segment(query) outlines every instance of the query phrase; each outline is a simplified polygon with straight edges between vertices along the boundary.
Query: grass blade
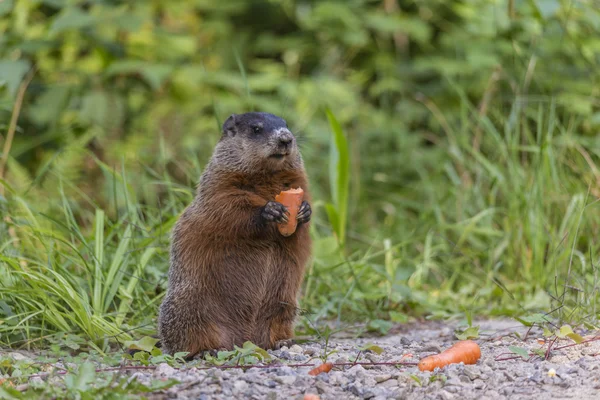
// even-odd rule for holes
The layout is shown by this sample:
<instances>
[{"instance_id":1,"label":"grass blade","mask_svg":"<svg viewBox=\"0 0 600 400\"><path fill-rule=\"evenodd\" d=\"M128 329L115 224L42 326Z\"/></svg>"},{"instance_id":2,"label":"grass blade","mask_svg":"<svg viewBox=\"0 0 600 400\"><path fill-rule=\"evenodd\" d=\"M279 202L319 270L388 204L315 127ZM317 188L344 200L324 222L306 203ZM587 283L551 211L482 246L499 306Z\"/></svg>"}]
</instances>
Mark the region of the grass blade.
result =
<instances>
[{"instance_id":1,"label":"grass blade","mask_svg":"<svg viewBox=\"0 0 600 400\"><path fill-rule=\"evenodd\" d=\"M349 182L349 173L350 167L348 143L340 124L331 111L327 108L326 112L332 132L330 148L330 185L331 193L337 217L331 220L333 214L328 207L328 213L341 247L345 244L348 206Z\"/></svg>"},{"instance_id":2,"label":"grass blade","mask_svg":"<svg viewBox=\"0 0 600 400\"><path fill-rule=\"evenodd\" d=\"M104 251L104 211L100 209L96 209L95 224L95 255L94 278L93 303L93 308L95 312L99 314L102 313L103 308L102 297L102 293L103 277L102 270Z\"/></svg>"}]
</instances>

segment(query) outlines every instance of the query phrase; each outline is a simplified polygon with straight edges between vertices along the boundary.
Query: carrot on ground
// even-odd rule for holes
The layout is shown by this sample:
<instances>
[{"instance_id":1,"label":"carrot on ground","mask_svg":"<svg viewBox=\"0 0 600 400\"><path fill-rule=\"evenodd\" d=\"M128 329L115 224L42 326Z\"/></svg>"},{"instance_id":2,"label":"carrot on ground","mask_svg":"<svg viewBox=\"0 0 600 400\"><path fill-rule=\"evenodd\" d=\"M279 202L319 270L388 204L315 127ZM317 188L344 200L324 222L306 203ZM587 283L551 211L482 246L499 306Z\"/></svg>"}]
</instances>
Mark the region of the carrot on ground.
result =
<instances>
[{"instance_id":1,"label":"carrot on ground","mask_svg":"<svg viewBox=\"0 0 600 400\"><path fill-rule=\"evenodd\" d=\"M333 368L333 364L330 362L326 362L317 367L316 367L310 371L309 372L308 374L314 376L318 375L321 373L327 373Z\"/></svg>"},{"instance_id":2,"label":"carrot on ground","mask_svg":"<svg viewBox=\"0 0 600 400\"><path fill-rule=\"evenodd\" d=\"M318 395L314 394L305 394L304 396L304 400L320 400L320 397Z\"/></svg>"},{"instance_id":3,"label":"carrot on ground","mask_svg":"<svg viewBox=\"0 0 600 400\"><path fill-rule=\"evenodd\" d=\"M432 355L421 360L418 365L419 371L432 371L436 368L442 368L450 364L463 362L465 364L475 364L481 356L481 351L479 346L475 341L468 340L458 342L448 349L437 355Z\"/></svg>"},{"instance_id":4,"label":"carrot on ground","mask_svg":"<svg viewBox=\"0 0 600 400\"><path fill-rule=\"evenodd\" d=\"M304 192L302 188L298 188L296 189L292 189L280 192L280 194L275 197L275 201L276 201L284 205L287 209L289 213L289 219L287 223L278 224L278 229L281 234L286 237L291 235L295 232L297 225L297 221L296 219L298 212L303 200Z\"/></svg>"}]
</instances>

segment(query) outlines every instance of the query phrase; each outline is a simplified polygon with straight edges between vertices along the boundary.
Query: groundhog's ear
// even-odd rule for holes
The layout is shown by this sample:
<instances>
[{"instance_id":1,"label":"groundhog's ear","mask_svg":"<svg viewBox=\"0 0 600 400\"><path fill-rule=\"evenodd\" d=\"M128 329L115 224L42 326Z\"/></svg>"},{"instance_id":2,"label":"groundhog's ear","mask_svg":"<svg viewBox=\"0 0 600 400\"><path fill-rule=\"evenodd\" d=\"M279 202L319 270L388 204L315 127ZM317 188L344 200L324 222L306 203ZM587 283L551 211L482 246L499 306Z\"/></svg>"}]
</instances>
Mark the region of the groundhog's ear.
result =
<instances>
[{"instance_id":1,"label":"groundhog's ear","mask_svg":"<svg viewBox=\"0 0 600 400\"><path fill-rule=\"evenodd\" d=\"M235 119L237 115L233 114L224 122L222 129L223 136L224 135L233 137L236 133L236 123Z\"/></svg>"}]
</instances>

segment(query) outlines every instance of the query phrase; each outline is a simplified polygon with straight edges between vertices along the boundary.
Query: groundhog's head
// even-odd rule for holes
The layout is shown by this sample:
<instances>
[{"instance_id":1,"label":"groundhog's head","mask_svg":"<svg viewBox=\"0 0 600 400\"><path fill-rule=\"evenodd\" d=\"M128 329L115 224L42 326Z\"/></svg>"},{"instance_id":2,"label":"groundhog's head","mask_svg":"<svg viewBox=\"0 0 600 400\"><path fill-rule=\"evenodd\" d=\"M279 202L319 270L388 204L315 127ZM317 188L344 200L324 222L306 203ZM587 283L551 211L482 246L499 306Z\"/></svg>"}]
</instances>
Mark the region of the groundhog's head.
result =
<instances>
[{"instance_id":1,"label":"groundhog's head","mask_svg":"<svg viewBox=\"0 0 600 400\"><path fill-rule=\"evenodd\" d=\"M243 114L233 114L224 122L223 127L222 137L217 147L217 151L220 161L226 161L229 167L250 171L263 170L271 170L275 171L299 167L302 163L297 146L296 139L289 129L285 120L272 114L261 112L252 112Z\"/></svg>"}]
</instances>

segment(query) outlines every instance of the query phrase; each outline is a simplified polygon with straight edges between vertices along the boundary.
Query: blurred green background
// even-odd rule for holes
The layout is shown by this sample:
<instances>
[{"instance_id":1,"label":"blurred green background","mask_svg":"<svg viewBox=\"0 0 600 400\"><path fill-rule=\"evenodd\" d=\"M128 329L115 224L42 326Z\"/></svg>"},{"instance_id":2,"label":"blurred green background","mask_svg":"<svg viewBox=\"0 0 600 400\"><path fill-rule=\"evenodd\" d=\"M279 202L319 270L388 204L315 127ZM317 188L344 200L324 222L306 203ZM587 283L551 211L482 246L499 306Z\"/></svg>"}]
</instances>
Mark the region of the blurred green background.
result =
<instances>
[{"instance_id":1,"label":"blurred green background","mask_svg":"<svg viewBox=\"0 0 600 400\"><path fill-rule=\"evenodd\" d=\"M220 133L220 124L229 114L258 110L282 115L299 136L313 191L315 253L306 278L301 303L307 312L298 329L309 329L323 319L356 324L384 333L395 323L421 316L526 315L540 311L576 323L596 321L599 214L600 100L600 4L594 0L235 0L125 1L93 0L1 0L0 5L0 174L3 195L0 200L0 345L27 345L68 331L104 350L121 331L124 336L153 331L157 308L166 287L169 231L178 215L192 199L194 187Z\"/></svg>"}]
</instances>

